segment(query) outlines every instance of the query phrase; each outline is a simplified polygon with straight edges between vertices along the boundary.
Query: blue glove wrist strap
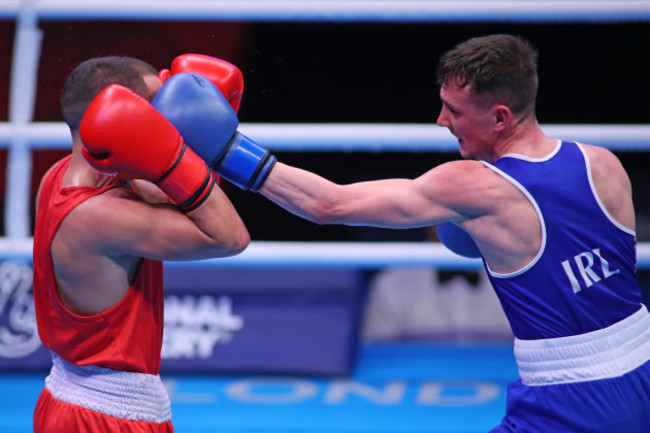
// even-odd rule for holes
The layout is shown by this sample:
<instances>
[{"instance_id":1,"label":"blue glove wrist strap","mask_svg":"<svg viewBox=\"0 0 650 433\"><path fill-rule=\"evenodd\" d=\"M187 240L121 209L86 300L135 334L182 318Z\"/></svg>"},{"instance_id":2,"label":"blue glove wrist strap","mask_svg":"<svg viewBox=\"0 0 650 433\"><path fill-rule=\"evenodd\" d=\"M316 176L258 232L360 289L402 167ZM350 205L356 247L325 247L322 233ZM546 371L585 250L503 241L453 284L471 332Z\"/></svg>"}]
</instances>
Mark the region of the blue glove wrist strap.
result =
<instances>
[{"instance_id":1,"label":"blue glove wrist strap","mask_svg":"<svg viewBox=\"0 0 650 433\"><path fill-rule=\"evenodd\" d=\"M215 168L216 172L229 181L241 188L255 192L260 189L277 160L270 152L239 132L237 132L222 157L216 164Z\"/></svg>"}]
</instances>

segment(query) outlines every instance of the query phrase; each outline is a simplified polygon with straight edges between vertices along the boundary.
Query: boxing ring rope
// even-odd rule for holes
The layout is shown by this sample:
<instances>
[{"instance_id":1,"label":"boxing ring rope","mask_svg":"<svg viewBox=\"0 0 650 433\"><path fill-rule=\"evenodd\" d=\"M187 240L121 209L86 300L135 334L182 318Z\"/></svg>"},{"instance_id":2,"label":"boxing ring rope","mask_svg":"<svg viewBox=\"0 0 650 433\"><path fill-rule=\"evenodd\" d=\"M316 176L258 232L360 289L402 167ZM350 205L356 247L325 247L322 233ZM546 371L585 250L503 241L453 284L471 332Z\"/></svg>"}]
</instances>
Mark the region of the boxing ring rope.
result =
<instances>
[{"instance_id":1,"label":"boxing ring rope","mask_svg":"<svg viewBox=\"0 0 650 433\"><path fill-rule=\"evenodd\" d=\"M332 0L256 0L224 0L218 1L184 0L98 0L83 2L76 0L4 0L0 5L0 18L16 19L10 88L9 122L0 122L0 148L8 148L5 222L7 235L0 239L0 260L31 260L32 245L29 230L30 217L31 149L66 149L71 143L64 123L32 122L42 33L38 27L38 20L84 20L88 19L139 20L393 22L641 22L650 21L650 3L646 0L611 1L485 0L406 0L402 1ZM392 266L433 266L441 268L479 268L480 261L461 258L448 251L441 244L378 242L266 242L254 241L245 252L235 257L187 263L169 262L167 266L255 266L290 267L303 266L373 268ZM365 151L457 152L457 143L448 131L435 125L402 124L242 124L240 130L274 151ZM650 147L650 125L542 125L548 136L602 145L616 151L648 151ZM638 267L650 268L650 243L638 245Z\"/></svg>"},{"instance_id":2,"label":"boxing ring rope","mask_svg":"<svg viewBox=\"0 0 650 433\"><path fill-rule=\"evenodd\" d=\"M165 262L165 267L192 267L196 268L217 267L235 268L242 267L279 267L342 268L379 269L387 267L404 267L429 266L441 269L460 269L473 270L482 268L482 262L478 259L470 259L458 256L448 250L441 243L405 242L313 242L253 241L247 249L239 255L231 257L188 262ZM32 255L32 238L18 239L0 238L0 260L29 261ZM637 267L642 268L650 268L650 243L638 244L637 255Z\"/></svg>"},{"instance_id":3,"label":"boxing ring rope","mask_svg":"<svg viewBox=\"0 0 650 433\"><path fill-rule=\"evenodd\" d=\"M581 0L550 1L546 0L437 0L433 1L419 0L237 0L206 1L202 0L95 0L83 2L76 0L46 0L34 1L6 0L0 6L0 16L16 16L27 7L42 19L128 19L149 20L274 21L395 22L446 22L453 21L476 22L496 21L537 22L571 22L642 21L650 19L650 5L644 0L599 1Z\"/></svg>"},{"instance_id":4,"label":"boxing ring rope","mask_svg":"<svg viewBox=\"0 0 650 433\"><path fill-rule=\"evenodd\" d=\"M312 123L278 123L274 124L252 123L241 123L239 129L242 133L251 137L271 150L278 152L447 152L457 153L458 149L457 139L446 129L435 124L363 124L341 123L322 124ZM632 151L647 151L650 147L650 125L582 124L563 125L557 124L546 124L541 127L548 136L603 146L615 151L625 152ZM35 122L27 124L0 122L0 148L14 148L14 142L28 143L30 149L67 149L71 144L69 130L63 122Z\"/></svg>"}]
</instances>

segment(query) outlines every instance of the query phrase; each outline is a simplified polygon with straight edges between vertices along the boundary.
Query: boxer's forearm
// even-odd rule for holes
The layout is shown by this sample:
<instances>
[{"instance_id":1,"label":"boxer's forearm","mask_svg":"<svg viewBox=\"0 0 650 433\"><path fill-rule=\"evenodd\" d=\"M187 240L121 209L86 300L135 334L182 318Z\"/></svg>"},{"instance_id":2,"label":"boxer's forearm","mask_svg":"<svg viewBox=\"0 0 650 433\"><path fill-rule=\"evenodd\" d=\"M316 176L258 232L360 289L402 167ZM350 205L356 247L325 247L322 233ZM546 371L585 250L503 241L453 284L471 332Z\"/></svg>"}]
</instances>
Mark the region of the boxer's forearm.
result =
<instances>
[{"instance_id":1,"label":"boxer's forearm","mask_svg":"<svg viewBox=\"0 0 650 433\"><path fill-rule=\"evenodd\" d=\"M332 223L335 216L336 209L335 192L340 186L316 174L278 162L273 169L259 192L269 199L293 214L314 222L323 224Z\"/></svg>"}]
</instances>

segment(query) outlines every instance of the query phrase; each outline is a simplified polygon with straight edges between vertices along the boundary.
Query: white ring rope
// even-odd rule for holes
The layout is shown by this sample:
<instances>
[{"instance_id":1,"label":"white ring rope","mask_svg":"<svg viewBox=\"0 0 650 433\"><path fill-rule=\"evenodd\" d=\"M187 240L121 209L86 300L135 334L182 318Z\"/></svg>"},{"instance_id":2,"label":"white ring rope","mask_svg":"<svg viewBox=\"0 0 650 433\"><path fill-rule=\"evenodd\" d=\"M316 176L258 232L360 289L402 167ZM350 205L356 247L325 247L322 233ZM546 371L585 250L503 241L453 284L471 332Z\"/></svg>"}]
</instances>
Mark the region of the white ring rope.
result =
<instances>
[{"instance_id":1,"label":"white ring rope","mask_svg":"<svg viewBox=\"0 0 650 433\"><path fill-rule=\"evenodd\" d=\"M317 242L253 241L243 253L232 257L186 262L166 262L165 266L178 267L323 267L378 269L388 267L403 267L430 266L442 269L479 269L483 265L479 259L469 259L456 255L445 248L441 243L433 242ZM32 249L33 239L16 239L0 238L0 260L28 261L32 260ZM638 243L637 248L637 267L646 269L650 267L650 243Z\"/></svg>"},{"instance_id":2,"label":"white ring rope","mask_svg":"<svg viewBox=\"0 0 650 433\"><path fill-rule=\"evenodd\" d=\"M342 22L555 22L603 22L644 21L650 19L650 3L646 0L595 1L591 0L568 0L560 1L538 0L310 0L226 0L215 1L195 0L94 0L90 1L68 0L4 0L0 5L0 17L14 17L28 6L39 19L105 19L255 21L319 21Z\"/></svg>"},{"instance_id":3,"label":"white ring rope","mask_svg":"<svg viewBox=\"0 0 650 433\"><path fill-rule=\"evenodd\" d=\"M242 123L238 130L273 151L307 152L311 151L376 152L392 151L407 152L458 152L458 145L456 140L447 129L433 124L378 124L325 123L321 124ZM615 151L650 151L650 125L580 124L569 125L549 124L541 126L549 137L603 146ZM63 122L35 122L28 124L14 124L0 121L0 147L11 147L14 142L35 149L68 149L71 144L69 130Z\"/></svg>"}]
</instances>

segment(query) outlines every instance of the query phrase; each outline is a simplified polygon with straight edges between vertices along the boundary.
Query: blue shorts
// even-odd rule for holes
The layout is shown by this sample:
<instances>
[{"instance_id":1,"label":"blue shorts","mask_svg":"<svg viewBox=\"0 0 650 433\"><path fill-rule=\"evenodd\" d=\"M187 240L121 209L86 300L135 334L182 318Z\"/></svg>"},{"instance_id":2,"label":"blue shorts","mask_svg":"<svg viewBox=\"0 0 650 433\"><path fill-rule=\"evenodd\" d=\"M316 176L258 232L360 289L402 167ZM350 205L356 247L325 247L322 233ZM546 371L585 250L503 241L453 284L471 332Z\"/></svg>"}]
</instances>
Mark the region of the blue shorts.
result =
<instances>
[{"instance_id":1,"label":"blue shorts","mask_svg":"<svg viewBox=\"0 0 650 433\"><path fill-rule=\"evenodd\" d=\"M519 380L511 383L508 388L506 415L499 426L493 429L490 433L620 433L650 433L650 361L621 377L581 382L540 386L526 386Z\"/></svg>"}]
</instances>

